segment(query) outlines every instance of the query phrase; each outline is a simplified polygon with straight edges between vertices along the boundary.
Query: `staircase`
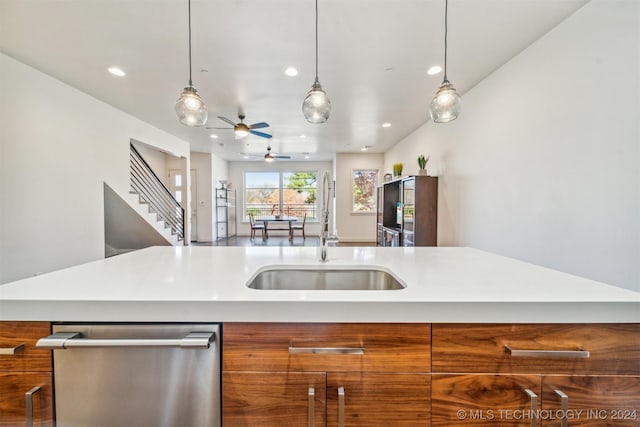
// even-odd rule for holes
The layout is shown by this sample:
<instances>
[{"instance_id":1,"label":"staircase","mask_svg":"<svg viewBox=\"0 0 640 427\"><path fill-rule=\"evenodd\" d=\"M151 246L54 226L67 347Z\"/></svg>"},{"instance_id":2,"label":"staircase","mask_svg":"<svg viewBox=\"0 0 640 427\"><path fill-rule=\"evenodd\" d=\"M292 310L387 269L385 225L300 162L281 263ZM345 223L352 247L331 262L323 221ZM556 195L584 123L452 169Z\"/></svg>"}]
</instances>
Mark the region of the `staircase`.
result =
<instances>
[{"instance_id":1,"label":"staircase","mask_svg":"<svg viewBox=\"0 0 640 427\"><path fill-rule=\"evenodd\" d=\"M184 244L185 222L184 210L166 187L149 166L132 144L130 144L130 203L142 217L146 219L170 244L175 246Z\"/></svg>"}]
</instances>

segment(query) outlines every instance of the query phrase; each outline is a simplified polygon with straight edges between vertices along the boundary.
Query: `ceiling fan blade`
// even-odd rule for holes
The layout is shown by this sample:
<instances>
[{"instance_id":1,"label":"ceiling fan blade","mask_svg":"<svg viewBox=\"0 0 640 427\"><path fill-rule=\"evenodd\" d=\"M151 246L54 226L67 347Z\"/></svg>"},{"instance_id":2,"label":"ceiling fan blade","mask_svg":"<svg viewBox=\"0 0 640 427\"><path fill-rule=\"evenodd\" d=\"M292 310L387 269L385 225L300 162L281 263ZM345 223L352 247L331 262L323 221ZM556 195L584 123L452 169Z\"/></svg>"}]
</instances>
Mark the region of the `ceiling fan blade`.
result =
<instances>
[{"instance_id":1,"label":"ceiling fan blade","mask_svg":"<svg viewBox=\"0 0 640 427\"><path fill-rule=\"evenodd\" d=\"M233 126L237 125L236 124L236 123L229 119L225 117L219 116L218 117L218 118L227 123Z\"/></svg>"},{"instance_id":2,"label":"ceiling fan blade","mask_svg":"<svg viewBox=\"0 0 640 427\"><path fill-rule=\"evenodd\" d=\"M223 127L205 127L205 129L210 130L215 129L232 130L233 130L233 128Z\"/></svg>"},{"instance_id":3,"label":"ceiling fan blade","mask_svg":"<svg viewBox=\"0 0 640 427\"><path fill-rule=\"evenodd\" d=\"M285 155L271 155L275 158L280 159L291 159L291 156Z\"/></svg>"},{"instance_id":4,"label":"ceiling fan blade","mask_svg":"<svg viewBox=\"0 0 640 427\"><path fill-rule=\"evenodd\" d=\"M251 130L250 129L250 133L261 137L269 139L272 138L272 135L257 131Z\"/></svg>"},{"instance_id":5,"label":"ceiling fan blade","mask_svg":"<svg viewBox=\"0 0 640 427\"><path fill-rule=\"evenodd\" d=\"M258 129L262 128L269 127L269 124L265 122L258 122L260 123L256 123L249 126L250 129Z\"/></svg>"}]
</instances>

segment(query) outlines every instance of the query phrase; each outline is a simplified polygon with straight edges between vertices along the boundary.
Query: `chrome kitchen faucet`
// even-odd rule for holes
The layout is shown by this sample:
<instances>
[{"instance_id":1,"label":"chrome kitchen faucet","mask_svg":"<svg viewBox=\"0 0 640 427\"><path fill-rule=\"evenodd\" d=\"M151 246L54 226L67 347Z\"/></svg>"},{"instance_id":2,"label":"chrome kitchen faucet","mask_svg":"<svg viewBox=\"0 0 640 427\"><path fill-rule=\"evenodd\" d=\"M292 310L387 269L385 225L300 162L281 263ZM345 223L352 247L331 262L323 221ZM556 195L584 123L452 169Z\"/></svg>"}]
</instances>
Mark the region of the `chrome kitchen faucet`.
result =
<instances>
[{"instance_id":1,"label":"chrome kitchen faucet","mask_svg":"<svg viewBox=\"0 0 640 427\"><path fill-rule=\"evenodd\" d=\"M320 238L321 238L320 252L321 254L320 261L325 262L327 261L328 233L329 235L329 203L330 199L331 187L329 176L329 174L326 170L323 177L323 185L324 197L323 201L322 214L322 226Z\"/></svg>"}]
</instances>

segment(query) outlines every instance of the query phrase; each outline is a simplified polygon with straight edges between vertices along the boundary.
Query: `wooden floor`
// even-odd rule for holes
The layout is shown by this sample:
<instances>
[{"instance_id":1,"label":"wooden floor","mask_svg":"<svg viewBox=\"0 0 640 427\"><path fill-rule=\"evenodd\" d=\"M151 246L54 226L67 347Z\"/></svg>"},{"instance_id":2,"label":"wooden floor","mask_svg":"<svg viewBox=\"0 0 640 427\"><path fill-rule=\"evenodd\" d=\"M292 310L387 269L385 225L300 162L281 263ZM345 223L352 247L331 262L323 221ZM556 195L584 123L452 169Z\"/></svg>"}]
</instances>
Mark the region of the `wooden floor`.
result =
<instances>
[{"instance_id":1,"label":"wooden floor","mask_svg":"<svg viewBox=\"0 0 640 427\"><path fill-rule=\"evenodd\" d=\"M252 239L246 236L239 236L212 242L191 242L191 246L311 246L320 247L320 239L316 236L309 236L305 239L298 235L295 236L293 240L289 240L287 235L281 236L274 236L270 235L268 239L263 240L259 237ZM375 246L375 242L342 242L329 240L329 246Z\"/></svg>"}]
</instances>

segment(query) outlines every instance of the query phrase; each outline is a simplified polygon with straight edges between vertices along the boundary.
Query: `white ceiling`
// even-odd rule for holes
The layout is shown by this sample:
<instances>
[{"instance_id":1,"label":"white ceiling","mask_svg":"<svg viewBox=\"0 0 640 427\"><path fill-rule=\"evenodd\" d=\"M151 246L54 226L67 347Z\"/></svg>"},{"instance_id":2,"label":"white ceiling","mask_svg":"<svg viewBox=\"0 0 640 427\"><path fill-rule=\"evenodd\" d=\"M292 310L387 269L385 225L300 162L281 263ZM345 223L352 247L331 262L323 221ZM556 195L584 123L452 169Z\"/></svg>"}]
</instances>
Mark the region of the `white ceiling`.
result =
<instances>
[{"instance_id":1,"label":"white ceiling","mask_svg":"<svg viewBox=\"0 0 640 427\"><path fill-rule=\"evenodd\" d=\"M319 0L319 79L334 106L328 123L317 125L306 123L300 106L314 79L314 0L192 0L193 82L210 110L207 126L226 127L216 116L225 116L235 121L239 107L245 111L247 124L266 120L271 126L261 130L274 135L270 142L275 152L291 154L294 160L301 160L308 151L311 160L329 160L335 152L360 152L361 146L371 146L369 152L382 153L428 120L428 105L442 79L442 74L430 76L425 72L431 65L443 63L444 41L444 0ZM191 143L193 151L212 152L228 160L243 160L239 152L266 153L267 140L253 136L235 142L232 130L217 130L218 139L212 139L205 128L187 128L179 123L172 108L188 78L187 0L0 0L0 50L97 98ZM461 95L587 2L583 0L449 0L449 37L448 76ZM125 78L115 78L105 70L116 64L128 73ZM297 78L284 76L284 69L294 65L299 71ZM390 128L381 128L382 122L392 123Z\"/></svg>"}]
</instances>

